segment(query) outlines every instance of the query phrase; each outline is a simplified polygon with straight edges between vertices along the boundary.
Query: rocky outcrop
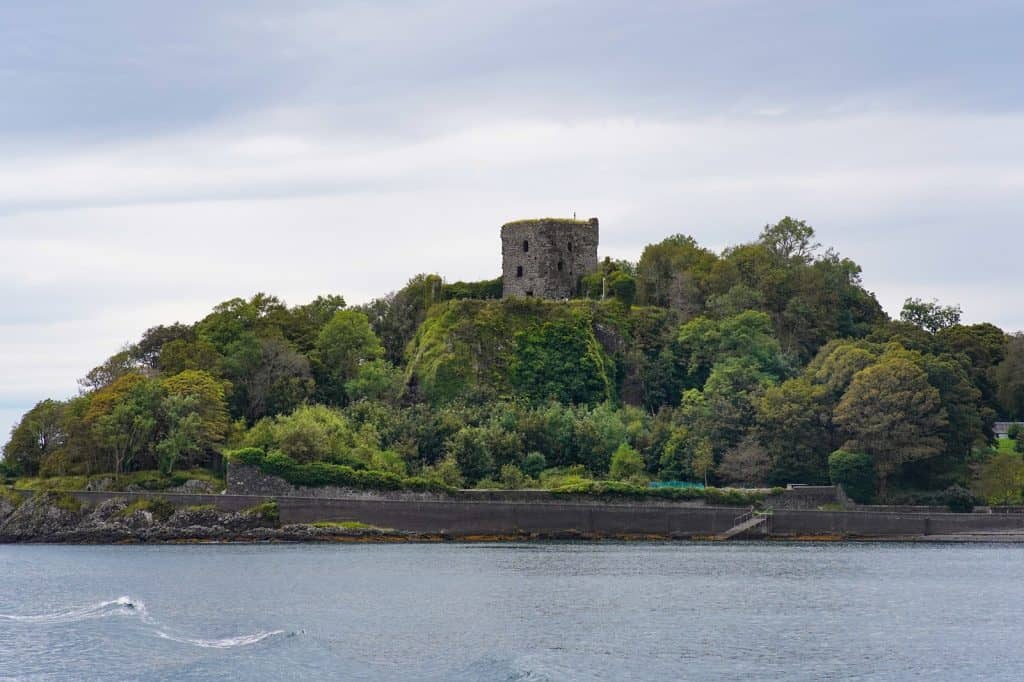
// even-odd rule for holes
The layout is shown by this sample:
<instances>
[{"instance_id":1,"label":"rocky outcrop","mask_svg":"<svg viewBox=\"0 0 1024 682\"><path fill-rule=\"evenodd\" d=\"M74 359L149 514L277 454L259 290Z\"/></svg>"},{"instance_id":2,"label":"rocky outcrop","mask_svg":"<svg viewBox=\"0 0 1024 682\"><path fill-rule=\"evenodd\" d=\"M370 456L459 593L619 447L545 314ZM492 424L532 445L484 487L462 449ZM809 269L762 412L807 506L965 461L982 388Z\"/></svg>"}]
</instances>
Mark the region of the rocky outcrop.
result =
<instances>
[{"instance_id":1,"label":"rocky outcrop","mask_svg":"<svg viewBox=\"0 0 1024 682\"><path fill-rule=\"evenodd\" d=\"M291 541L296 542L378 539L415 539L418 534L364 527L350 527L329 525L325 527L303 524L280 525L273 516L262 511L224 512L207 505L175 509L168 506L130 504L124 497L107 500L90 509L81 509L72 496L50 493L39 493L16 505L7 498L0 497L0 543L105 543L138 542L142 543Z\"/></svg>"}]
</instances>

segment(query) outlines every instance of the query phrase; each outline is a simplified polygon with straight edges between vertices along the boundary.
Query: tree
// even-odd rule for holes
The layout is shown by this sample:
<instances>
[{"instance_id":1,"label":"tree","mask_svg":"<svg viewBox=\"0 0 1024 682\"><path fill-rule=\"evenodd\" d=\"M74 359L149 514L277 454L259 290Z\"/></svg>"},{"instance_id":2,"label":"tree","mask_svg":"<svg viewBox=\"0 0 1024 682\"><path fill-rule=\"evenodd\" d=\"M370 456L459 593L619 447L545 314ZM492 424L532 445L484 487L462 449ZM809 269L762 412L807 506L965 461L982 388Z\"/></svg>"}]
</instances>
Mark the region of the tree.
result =
<instances>
[{"instance_id":1,"label":"tree","mask_svg":"<svg viewBox=\"0 0 1024 682\"><path fill-rule=\"evenodd\" d=\"M694 474L698 477L703 479L705 486L708 484L708 477L714 468L715 463L713 447L709 439L703 439L698 444L694 452L692 463L692 467Z\"/></svg>"},{"instance_id":2,"label":"tree","mask_svg":"<svg viewBox=\"0 0 1024 682\"><path fill-rule=\"evenodd\" d=\"M185 344L195 340L195 329L191 326L176 322L171 325L157 325L146 330L138 343L131 347L131 354L135 360L145 367L158 368L158 362L164 346L173 341L179 341Z\"/></svg>"},{"instance_id":3,"label":"tree","mask_svg":"<svg viewBox=\"0 0 1024 682\"><path fill-rule=\"evenodd\" d=\"M361 364L383 357L384 349L374 333L365 314L358 310L342 310L336 312L317 337L314 354L319 396L327 403L341 405L347 401L345 383L355 378Z\"/></svg>"},{"instance_id":4,"label":"tree","mask_svg":"<svg viewBox=\"0 0 1024 682\"><path fill-rule=\"evenodd\" d=\"M807 264L813 259L814 253L821 245L813 241L815 234L814 229L803 221L786 216L776 224L765 226L758 240L782 261L793 261L799 264Z\"/></svg>"},{"instance_id":5,"label":"tree","mask_svg":"<svg viewBox=\"0 0 1024 682\"><path fill-rule=\"evenodd\" d=\"M803 377L789 380L778 386L769 386L755 403L756 411L756 429L758 440L770 458L771 468L769 479L775 484L798 483L821 483L827 480L827 456L834 448L835 437L828 389L821 385L815 385Z\"/></svg>"},{"instance_id":6,"label":"tree","mask_svg":"<svg viewBox=\"0 0 1024 682\"><path fill-rule=\"evenodd\" d=\"M94 391L109 385L119 378L127 374L135 372L138 368L138 363L135 359L133 350L131 346L127 346L119 352L109 358L105 362L89 371L85 376L77 381L83 391Z\"/></svg>"},{"instance_id":7,"label":"tree","mask_svg":"<svg viewBox=\"0 0 1024 682\"><path fill-rule=\"evenodd\" d=\"M93 430L96 442L109 452L116 476L124 473L139 456L149 451L157 425L156 415L163 396L163 391L159 384L153 381L144 380L135 383L127 392L118 398L109 411L96 418Z\"/></svg>"},{"instance_id":8,"label":"tree","mask_svg":"<svg viewBox=\"0 0 1024 682\"><path fill-rule=\"evenodd\" d=\"M171 394L164 398L161 408L167 423L166 434L154 447L158 470L165 475L169 475L180 458L201 452L203 448L203 420L198 412L199 398L195 395L179 395Z\"/></svg>"},{"instance_id":9,"label":"tree","mask_svg":"<svg viewBox=\"0 0 1024 682\"><path fill-rule=\"evenodd\" d=\"M1024 491L1024 461L1019 455L1008 453L999 453L994 455L979 467L978 474L972 486L975 493L992 504L1010 504L1020 500L1022 491Z\"/></svg>"},{"instance_id":10,"label":"tree","mask_svg":"<svg viewBox=\"0 0 1024 682\"><path fill-rule=\"evenodd\" d=\"M722 460L716 470L718 476L731 484L747 487L756 487L764 484L772 468L772 462L768 452L758 441L755 437L748 435L736 446L726 451L722 456Z\"/></svg>"},{"instance_id":11,"label":"tree","mask_svg":"<svg viewBox=\"0 0 1024 682\"><path fill-rule=\"evenodd\" d=\"M959 324L962 312L959 305L941 306L936 299L928 302L915 298L906 298L900 316L901 320L915 325L931 333L935 333L952 326Z\"/></svg>"},{"instance_id":12,"label":"tree","mask_svg":"<svg viewBox=\"0 0 1024 682\"><path fill-rule=\"evenodd\" d=\"M495 460L488 443L487 435L484 428L479 427L464 427L457 432L446 442L445 447L448 456L453 457L466 481L473 485L480 480L492 476L495 470Z\"/></svg>"},{"instance_id":13,"label":"tree","mask_svg":"<svg viewBox=\"0 0 1024 682\"><path fill-rule=\"evenodd\" d=\"M156 361L156 367L165 374L174 375L187 370L201 370L213 375L219 375L223 358L214 345L205 339L189 339L179 338L168 341L160 349L159 356Z\"/></svg>"},{"instance_id":14,"label":"tree","mask_svg":"<svg viewBox=\"0 0 1024 682\"><path fill-rule=\"evenodd\" d=\"M213 451L224 442L230 427L230 420L226 405L225 390L225 383L205 372L197 370L187 370L173 376L163 379L161 383L169 398L180 398L188 401L189 408L188 412L195 414L195 446L182 452L186 454L202 455ZM165 401L164 413L170 415L169 408L179 404ZM180 418L184 418L184 412Z\"/></svg>"},{"instance_id":15,"label":"tree","mask_svg":"<svg viewBox=\"0 0 1024 682\"><path fill-rule=\"evenodd\" d=\"M692 314L698 313L703 307L708 278L717 258L712 252L700 247L692 237L683 235L674 235L657 244L646 246L637 265L637 299L642 304L671 308Z\"/></svg>"},{"instance_id":16,"label":"tree","mask_svg":"<svg viewBox=\"0 0 1024 682\"><path fill-rule=\"evenodd\" d=\"M225 373L232 385L230 404L232 416L245 418L250 424L265 416L291 412L313 394L314 385L308 360L300 354L285 340L279 337L261 338L245 333L241 338L231 344L224 362Z\"/></svg>"},{"instance_id":17,"label":"tree","mask_svg":"<svg viewBox=\"0 0 1024 682\"><path fill-rule=\"evenodd\" d=\"M863 504L869 503L873 496L876 483L874 459L870 455L839 450L832 453L828 458L829 474L832 484L841 486L846 495L856 502Z\"/></svg>"},{"instance_id":18,"label":"tree","mask_svg":"<svg viewBox=\"0 0 1024 682\"><path fill-rule=\"evenodd\" d=\"M30 409L12 429L10 439L3 448L3 460L17 471L29 476L35 476L44 458L65 446L67 439L64 427L65 403L48 399L40 402Z\"/></svg>"},{"instance_id":19,"label":"tree","mask_svg":"<svg viewBox=\"0 0 1024 682\"><path fill-rule=\"evenodd\" d=\"M645 472L645 462L639 453L627 443L622 443L611 456L609 477L615 480L627 480L641 478Z\"/></svg>"},{"instance_id":20,"label":"tree","mask_svg":"<svg viewBox=\"0 0 1024 682\"><path fill-rule=\"evenodd\" d=\"M354 377L345 383L345 394L350 401L367 400L397 403L402 393L404 376L402 370L394 366L386 360L372 360L360 365Z\"/></svg>"},{"instance_id":21,"label":"tree","mask_svg":"<svg viewBox=\"0 0 1024 682\"><path fill-rule=\"evenodd\" d=\"M884 494L888 479L906 462L930 458L943 450L943 442L939 434L948 424L937 389L930 385L924 371L908 360L896 357L887 357L878 363L857 373L835 411L834 418L848 436L844 450L867 453L873 457L878 477L880 494Z\"/></svg>"},{"instance_id":22,"label":"tree","mask_svg":"<svg viewBox=\"0 0 1024 682\"><path fill-rule=\"evenodd\" d=\"M606 359L598 344L594 343L589 327L581 321L551 321L515 334L516 350L509 371L510 381L519 394L535 402L551 400L573 404L594 404L609 398L612 388L609 383Z\"/></svg>"},{"instance_id":23,"label":"tree","mask_svg":"<svg viewBox=\"0 0 1024 682\"><path fill-rule=\"evenodd\" d=\"M1006 342L1004 359L993 369L993 376L998 402L1006 416L1012 419L1019 419L1024 418L1024 334L1019 333L1008 337Z\"/></svg>"},{"instance_id":24,"label":"tree","mask_svg":"<svg viewBox=\"0 0 1024 682\"><path fill-rule=\"evenodd\" d=\"M532 452L527 454L522 463L522 469L525 474L532 478L538 478L547 466L547 462L545 456L539 452Z\"/></svg>"}]
</instances>

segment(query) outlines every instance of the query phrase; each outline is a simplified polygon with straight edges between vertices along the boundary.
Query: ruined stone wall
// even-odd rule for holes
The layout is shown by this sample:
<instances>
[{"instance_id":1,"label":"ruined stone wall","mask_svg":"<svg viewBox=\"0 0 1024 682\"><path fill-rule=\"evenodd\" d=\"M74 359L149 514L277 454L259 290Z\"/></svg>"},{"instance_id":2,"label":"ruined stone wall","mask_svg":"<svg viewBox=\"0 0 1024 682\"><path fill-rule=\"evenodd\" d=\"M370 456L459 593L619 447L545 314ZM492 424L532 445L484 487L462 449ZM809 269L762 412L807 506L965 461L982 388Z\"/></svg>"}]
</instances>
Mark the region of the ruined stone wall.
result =
<instances>
[{"instance_id":1,"label":"ruined stone wall","mask_svg":"<svg viewBox=\"0 0 1024 682\"><path fill-rule=\"evenodd\" d=\"M599 230L597 217L586 221L554 219L525 220L505 224L502 228L503 296L531 296L549 299L565 299L575 295L580 277L595 270L599 264L597 254Z\"/></svg>"}]
</instances>

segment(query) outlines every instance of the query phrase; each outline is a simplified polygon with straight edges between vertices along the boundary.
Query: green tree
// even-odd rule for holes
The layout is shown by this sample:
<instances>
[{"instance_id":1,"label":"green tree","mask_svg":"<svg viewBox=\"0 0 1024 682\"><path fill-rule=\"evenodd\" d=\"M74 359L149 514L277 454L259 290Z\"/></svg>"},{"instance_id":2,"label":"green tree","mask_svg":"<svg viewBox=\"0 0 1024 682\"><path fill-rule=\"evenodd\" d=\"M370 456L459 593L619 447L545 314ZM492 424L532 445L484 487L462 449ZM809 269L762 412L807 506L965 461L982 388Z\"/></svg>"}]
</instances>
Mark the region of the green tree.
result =
<instances>
[{"instance_id":1,"label":"green tree","mask_svg":"<svg viewBox=\"0 0 1024 682\"><path fill-rule=\"evenodd\" d=\"M703 480L705 487L708 483L708 476L713 470L715 465L714 452L710 439L703 439L698 443L694 453L692 464L692 468L695 475Z\"/></svg>"},{"instance_id":2,"label":"green tree","mask_svg":"<svg viewBox=\"0 0 1024 682\"><path fill-rule=\"evenodd\" d=\"M942 407L938 390L929 384L926 373L910 361L900 358L890 357L857 373L835 411L834 418L848 436L844 450L867 453L873 457L878 477L880 494L884 494L887 481L904 463L933 457L943 450L943 441L939 435L948 423Z\"/></svg>"},{"instance_id":3,"label":"green tree","mask_svg":"<svg viewBox=\"0 0 1024 682\"><path fill-rule=\"evenodd\" d=\"M480 427L464 427L457 432L446 442L445 447L448 456L453 457L461 473L470 484L474 484L482 479L491 477L495 471L495 460L488 441L486 430Z\"/></svg>"},{"instance_id":4,"label":"green tree","mask_svg":"<svg viewBox=\"0 0 1024 682\"><path fill-rule=\"evenodd\" d=\"M360 365L354 377L345 383L345 393L350 401L366 400L381 401L396 404L402 393L404 376L402 370L394 366L386 360L373 360Z\"/></svg>"},{"instance_id":5,"label":"green tree","mask_svg":"<svg viewBox=\"0 0 1024 682\"><path fill-rule=\"evenodd\" d=\"M250 424L265 416L290 412L307 400L312 394L315 386L307 358L296 351L285 339L278 337L262 338L246 333L228 347L224 364L226 376L232 384L229 406L233 418L244 418Z\"/></svg>"},{"instance_id":6,"label":"green tree","mask_svg":"<svg viewBox=\"0 0 1024 682\"><path fill-rule=\"evenodd\" d=\"M187 370L161 380L161 384L169 397L178 397L189 400L197 419L196 446L187 453L198 456L215 451L225 440L230 427L230 419L227 408L225 382L220 380L201 370ZM196 464L201 462L189 460L189 464Z\"/></svg>"},{"instance_id":7,"label":"green tree","mask_svg":"<svg viewBox=\"0 0 1024 682\"><path fill-rule=\"evenodd\" d=\"M157 416L164 393L160 383L143 379L133 384L128 391L118 397L109 411L103 413L95 419L93 431L96 442L107 451L113 465L114 473L118 476L126 472L139 457L150 452L157 426Z\"/></svg>"},{"instance_id":8,"label":"green tree","mask_svg":"<svg viewBox=\"0 0 1024 682\"><path fill-rule=\"evenodd\" d=\"M842 486L845 493L854 501L863 504L869 503L873 497L876 483L875 464L873 459L870 455L837 450L828 457L829 475L833 484Z\"/></svg>"},{"instance_id":9,"label":"green tree","mask_svg":"<svg viewBox=\"0 0 1024 682\"><path fill-rule=\"evenodd\" d=\"M594 404L609 398L612 389L608 376L609 370L602 350L582 321L552 321L516 334L516 351L509 370L511 383L520 394L535 402L550 400L575 404Z\"/></svg>"},{"instance_id":10,"label":"green tree","mask_svg":"<svg viewBox=\"0 0 1024 682\"><path fill-rule=\"evenodd\" d=\"M366 314L358 310L341 310L336 313L320 332L315 345L315 363L319 397L327 403L341 405L347 402L345 383L355 378L362 364L383 357L384 349L371 327Z\"/></svg>"},{"instance_id":11,"label":"green tree","mask_svg":"<svg viewBox=\"0 0 1024 682\"><path fill-rule=\"evenodd\" d=\"M834 448L835 435L832 423L832 411L826 386L813 384L803 377L789 380L777 386L769 386L755 402L757 434L771 461L770 481L775 484L798 483L821 483L827 480L827 456Z\"/></svg>"},{"instance_id":12,"label":"green tree","mask_svg":"<svg viewBox=\"0 0 1024 682\"><path fill-rule=\"evenodd\" d=\"M171 394L164 398L161 406L163 415L167 422L166 434L163 439L156 443L154 450L159 471L167 475L171 473L179 459L196 455L203 451L203 420L199 413L199 398L195 395L181 395Z\"/></svg>"},{"instance_id":13,"label":"green tree","mask_svg":"<svg viewBox=\"0 0 1024 682\"><path fill-rule=\"evenodd\" d=\"M539 452L530 452L524 459L522 465L522 469L525 474L532 478L538 478L543 470L547 468L547 461L544 455Z\"/></svg>"},{"instance_id":14,"label":"green tree","mask_svg":"<svg viewBox=\"0 0 1024 682\"><path fill-rule=\"evenodd\" d=\"M637 300L644 305L652 305L675 309L691 314L698 314L703 308L710 273L717 260L715 254L699 246L693 238L685 235L674 235L657 244L646 246L637 265Z\"/></svg>"},{"instance_id":15,"label":"green tree","mask_svg":"<svg viewBox=\"0 0 1024 682\"><path fill-rule=\"evenodd\" d=\"M67 438L64 428L65 404L61 402L47 399L40 402L30 409L12 429L10 439L3 448L3 460L15 470L29 476L38 474L41 462L49 455L65 447Z\"/></svg>"},{"instance_id":16,"label":"green tree","mask_svg":"<svg viewBox=\"0 0 1024 682\"><path fill-rule=\"evenodd\" d=\"M1024 419L1024 332L1007 337L1003 359L993 370L993 378L995 385L998 402L1005 416L1014 419Z\"/></svg>"},{"instance_id":17,"label":"green tree","mask_svg":"<svg viewBox=\"0 0 1024 682\"><path fill-rule=\"evenodd\" d=\"M931 333L935 333L952 326L959 324L962 312L959 305L947 306L940 305L936 299L929 302L914 298L906 298L900 316L901 320L915 325Z\"/></svg>"},{"instance_id":18,"label":"green tree","mask_svg":"<svg viewBox=\"0 0 1024 682\"><path fill-rule=\"evenodd\" d=\"M1004 453L999 453L994 455L981 465L972 486L974 492L991 504L1010 504L1019 501L1024 490L1024 461L1018 454Z\"/></svg>"},{"instance_id":19,"label":"green tree","mask_svg":"<svg viewBox=\"0 0 1024 682\"><path fill-rule=\"evenodd\" d=\"M609 477L615 480L628 480L640 478L645 474L645 462L639 453L627 443L622 443L611 456L609 473Z\"/></svg>"}]
</instances>

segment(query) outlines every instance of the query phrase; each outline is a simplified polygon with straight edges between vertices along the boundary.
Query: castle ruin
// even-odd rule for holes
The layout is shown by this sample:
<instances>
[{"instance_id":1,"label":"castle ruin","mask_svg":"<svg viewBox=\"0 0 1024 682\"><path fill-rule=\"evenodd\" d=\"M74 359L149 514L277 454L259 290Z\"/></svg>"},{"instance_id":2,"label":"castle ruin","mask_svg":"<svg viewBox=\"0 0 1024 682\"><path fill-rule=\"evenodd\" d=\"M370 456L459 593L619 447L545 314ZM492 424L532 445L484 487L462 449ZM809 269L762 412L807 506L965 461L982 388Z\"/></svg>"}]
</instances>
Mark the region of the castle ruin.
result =
<instances>
[{"instance_id":1,"label":"castle ruin","mask_svg":"<svg viewBox=\"0 0 1024 682\"><path fill-rule=\"evenodd\" d=\"M598 218L592 218L586 221L567 219L545 218L511 222L502 226L503 296L538 297L548 299L566 299L576 295L580 277L596 270L598 266Z\"/></svg>"}]
</instances>

